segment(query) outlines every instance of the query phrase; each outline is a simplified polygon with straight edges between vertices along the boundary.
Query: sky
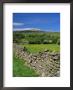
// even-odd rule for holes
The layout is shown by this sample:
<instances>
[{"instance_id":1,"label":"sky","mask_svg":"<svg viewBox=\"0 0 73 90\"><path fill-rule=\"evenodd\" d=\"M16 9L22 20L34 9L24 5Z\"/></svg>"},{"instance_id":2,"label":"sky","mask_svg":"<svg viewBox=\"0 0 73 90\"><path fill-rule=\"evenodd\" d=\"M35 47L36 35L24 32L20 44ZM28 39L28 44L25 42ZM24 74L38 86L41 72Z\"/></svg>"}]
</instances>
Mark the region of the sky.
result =
<instances>
[{"instance_id":1,"label":"sky","mask_svg":"<svg viewBox=\"0 0 73 90\"><path fill-rule=\"evenodd\" d=\"M13 29L14 31L19 30L27 30L32 28L33 30L33 28L44 31L60 32L60 13L13 13Z\"/></svg>"}]
</instances>

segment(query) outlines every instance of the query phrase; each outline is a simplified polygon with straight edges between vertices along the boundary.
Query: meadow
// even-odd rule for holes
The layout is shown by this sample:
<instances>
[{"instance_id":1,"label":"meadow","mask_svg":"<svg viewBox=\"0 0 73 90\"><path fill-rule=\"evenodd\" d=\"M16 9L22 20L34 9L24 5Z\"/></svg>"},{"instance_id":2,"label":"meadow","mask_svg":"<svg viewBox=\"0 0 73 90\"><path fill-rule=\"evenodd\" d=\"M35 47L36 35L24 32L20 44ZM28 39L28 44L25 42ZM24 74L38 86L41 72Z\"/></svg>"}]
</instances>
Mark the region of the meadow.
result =
<instances>
[{"instance_id":1,"label":"meadow","mask_svg":"<svg viewBox=\"0 0 73 90\"><path fill-rule=\"evenodd\" d=\"M38 77L39 75L40 74L36 73L36 71L28 66L26 65L25 61L14 56L16 55L13 55L13 56L13 76L16 77ZM36 44L29 44L31 45L27 44L28 45L24 44L26 45L22 45L20 46L25 47L29 50L27 51L34 54L35 53L41 52L47 49L48 50L58 52L60 51L60 46L56 44L45 44L47 45L41 44L42 45Z\"/></svg>"},{"instance_id":2,"label":"meadow","mask_svg":"<svg viewBox=\"0 0 73 90\"><path fill-rule=\"evenodd\" d=\"M27 50L27 52L35 54L33 53L36 53L41 52L47 50L49 50L55 52L60 52L60 33L58 32L46 32L32 31L17 31L13 32L13 43L17 43L15 44L19 45L24 48L24 46ZM16 57L15 56L13 53L13 76L16 77L37 77L40 76L36 73L35 69L34 71L31 67L28 67L28 65L26 65L25 61L20 59Z\"/></svg>"},{"instance_id":3,"label":"meadow","mask_svg":"<svg viewBox=\"0 0 73 90\"><path fill-rule=\"evenodd\" d=\"M57 52L61 51L60 50L60 46L56 44L25 44L24 46L24 44L20 46L25 47L26 47L28 52L32 53L36 53L41 52L47 50Z\"/></svg>"}]
</instances>

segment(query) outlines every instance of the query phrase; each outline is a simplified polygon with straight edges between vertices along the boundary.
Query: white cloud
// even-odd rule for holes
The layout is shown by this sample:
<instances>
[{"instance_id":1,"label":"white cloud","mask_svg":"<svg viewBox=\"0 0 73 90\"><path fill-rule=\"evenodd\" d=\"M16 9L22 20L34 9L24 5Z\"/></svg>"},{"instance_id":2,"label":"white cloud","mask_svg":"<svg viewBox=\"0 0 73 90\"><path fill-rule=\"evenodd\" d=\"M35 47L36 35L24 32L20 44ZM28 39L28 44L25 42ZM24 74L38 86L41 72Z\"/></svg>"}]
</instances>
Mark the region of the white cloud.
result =
<instances>
[{"instance_id":1,"label":"white cloud","mask_svg":"<svg viewBox=\"0 0 73 90\"><path fill-rule=\"evenodd\" d=\"M13 25L15 26L19 26L24 25L24 23L20 23L14 22Z\"/></svg>"},{"instance_id":2,"label":"white cloud","mask_svg":"<svg viewBox=\"0 0 73 90\"><path fill-rule=\"evenodd\" d=\"M37 28L15 28L12 30L17 31L24 30L22 31L27 30L33 30L31 29L37 30L41 30Z\"/></svg>"}]
</instances>

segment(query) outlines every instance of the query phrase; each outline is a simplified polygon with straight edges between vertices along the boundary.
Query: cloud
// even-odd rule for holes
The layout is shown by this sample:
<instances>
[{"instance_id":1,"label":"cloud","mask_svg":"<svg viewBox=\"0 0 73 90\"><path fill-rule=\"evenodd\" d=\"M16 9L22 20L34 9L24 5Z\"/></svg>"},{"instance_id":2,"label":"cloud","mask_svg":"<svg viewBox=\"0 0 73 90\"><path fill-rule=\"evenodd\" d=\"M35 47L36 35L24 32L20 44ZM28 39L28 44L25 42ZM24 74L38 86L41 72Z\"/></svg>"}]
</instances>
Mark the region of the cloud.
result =
<instances>
[{"instance_id":1,"label":"cloud","mask_svg":"<svg viewBox=\"0 0 73 90\"><path fill-rule=\"evenodd\" d=\"M23 23L19 23L15 22L14 21L13 26L21 26L25 24Z\"/></svg>"},{"instance_id":2,"label":"cloud","mask_svg":"<svg viewBox=\"0 0 73 90\"><path fill-rule=\"evenodd\" d=\"M41 30L38 28L16 28L12 29L15 31L19 31L30 30L34 29L35 30Z\"/></svg>"}]
</instances>

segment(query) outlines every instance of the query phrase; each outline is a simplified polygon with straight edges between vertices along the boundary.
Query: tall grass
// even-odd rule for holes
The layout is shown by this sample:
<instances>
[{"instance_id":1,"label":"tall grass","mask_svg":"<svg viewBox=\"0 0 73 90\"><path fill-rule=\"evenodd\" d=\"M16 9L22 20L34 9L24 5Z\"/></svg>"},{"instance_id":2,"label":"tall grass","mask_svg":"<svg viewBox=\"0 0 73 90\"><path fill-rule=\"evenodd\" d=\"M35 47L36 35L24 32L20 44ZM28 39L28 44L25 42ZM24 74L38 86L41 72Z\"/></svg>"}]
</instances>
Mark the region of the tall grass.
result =
<instances>
[{"instance_id":1,"label":"tall grass","mask_svg":"<svg viewBox=\"0 0 73 90\"><path fill-rule=\"evenodd\" d=\"M39 75L31 68L26 65L25 66L25 61L24 60L20 60L20 59L15 57L15 56L14 54L13 61L13 76L16 77L35 77Z\"/></svg>"}]
</instances>

